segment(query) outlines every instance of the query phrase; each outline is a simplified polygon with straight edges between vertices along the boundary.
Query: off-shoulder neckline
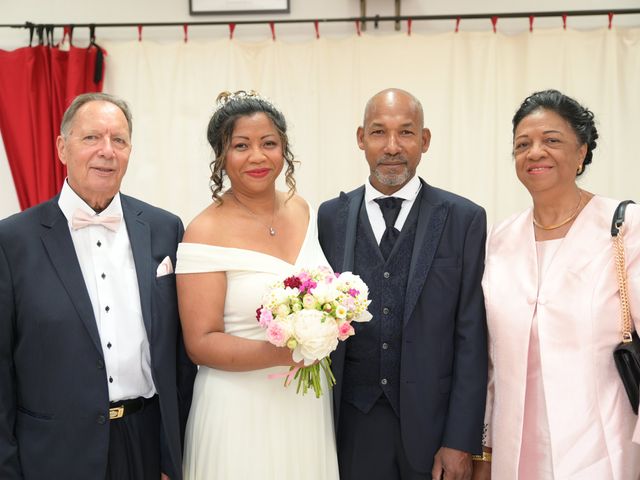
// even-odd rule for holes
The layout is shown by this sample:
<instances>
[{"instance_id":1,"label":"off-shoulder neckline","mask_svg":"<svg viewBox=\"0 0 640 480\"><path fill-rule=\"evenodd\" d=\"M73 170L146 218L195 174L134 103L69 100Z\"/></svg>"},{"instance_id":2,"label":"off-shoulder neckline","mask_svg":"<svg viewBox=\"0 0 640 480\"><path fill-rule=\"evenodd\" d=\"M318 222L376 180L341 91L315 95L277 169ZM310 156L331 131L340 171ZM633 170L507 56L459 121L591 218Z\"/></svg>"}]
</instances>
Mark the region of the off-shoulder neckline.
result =
<instances>
[{"instance_id":1,"label":"off-shoulder neckline","mask_svg":"<svg viewBox=\"0 0 640 480\"><path fill-rule=\"evenodd\" d=\"M293 266L297 265L301 255L307 244L312 230L312 223L314 222L313 211L309 205L309 216L307 228L305 236L296 256L294 263L292 263L280 257L264 252L258 250L235 247L226 247L201 243L185 242L181 242L181 245L192 245L217 250L244 252L248 252L280 261L281 262L290 266Z\"/></svg>"}]
</instances>

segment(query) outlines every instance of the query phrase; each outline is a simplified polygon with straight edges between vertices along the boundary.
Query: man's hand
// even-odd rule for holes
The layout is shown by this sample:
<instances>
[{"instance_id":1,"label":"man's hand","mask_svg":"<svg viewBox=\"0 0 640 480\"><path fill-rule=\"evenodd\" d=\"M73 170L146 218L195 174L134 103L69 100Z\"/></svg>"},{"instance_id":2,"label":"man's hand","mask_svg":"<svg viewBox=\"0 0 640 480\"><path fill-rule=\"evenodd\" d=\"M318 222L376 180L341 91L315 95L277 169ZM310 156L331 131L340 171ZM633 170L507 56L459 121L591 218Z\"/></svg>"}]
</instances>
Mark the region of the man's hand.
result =
<instances>
[{"instance_id":1,"label":"man's hand","mask_svg":"<svg viewBox=\"0 0 640 480\"><path fill-rule=\"evenodd\" d=\"M432 480L471 480L472 468L472 463L471 454L466 452L445 447L441 447L436 454L434 458L434 465L432 471Z\"/></svg>"},{"instance_id":2,"label":"man's hand","mask_svg":"<svg viewBox=\"0 0 640 480\"><path fill-rule=\"evenodd\" d=\"M481 461L473 461L473 471L472 480L491 480L491 462Z\"/></svg>"},{"instance_id":3,"label":"man's hand","mask_svg":"<svg viewBox=\"0 0 640 480\"><path fill-rule=\"evenodd\" d=\"M161 477L160 480L170 480L169 476L165 475L167 474L161 473Z\"/></svg>"}]
</instances>

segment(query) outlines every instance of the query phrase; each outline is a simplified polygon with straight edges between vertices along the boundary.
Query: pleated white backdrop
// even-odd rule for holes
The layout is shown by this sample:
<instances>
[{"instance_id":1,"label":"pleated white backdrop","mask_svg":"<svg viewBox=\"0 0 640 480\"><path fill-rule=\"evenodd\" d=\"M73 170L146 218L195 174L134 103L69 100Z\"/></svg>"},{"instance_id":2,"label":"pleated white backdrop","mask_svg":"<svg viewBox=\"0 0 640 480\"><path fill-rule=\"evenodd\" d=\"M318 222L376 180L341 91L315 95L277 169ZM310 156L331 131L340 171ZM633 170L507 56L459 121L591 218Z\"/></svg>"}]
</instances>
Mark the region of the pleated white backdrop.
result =
<instances>
[{"instance_id":1,"label":"pleated white backdrop","mask_svg":"<svg viewBox=\"0 0 640 480\"><path fill-rule=\"evenodd\" d=\"M315 207L323 200L362 184L368 173L362 152L356 147L355 132L361 122L364 104L371 95L386 87L401 87L415 94L424 104L426 125L433 131L430 150L424 155L418 171L429 183L464 195L485 207L492 223L529 205L528 194L515 178L511 153L511 117L522 100L533 91L554 87L576 98L595 111L600 137L593 163L581 181L583 188L608 196L640 199L640 160L637 147L640 136L640 28L584 31L538 30L510 36L485 32L372 36L367 35L293 43L282 40L253 43L225 39L167 43L128 41L101 41L108 52L105 90L129 101L134 115L133 151L123 191L179 214L187 224L209 202L208 177L211 152L206 140L206 127L220 90L254 89L273 101L287 116L294 153L301 163L297 171L298 190Z\"/></svg>"}]
</instances>

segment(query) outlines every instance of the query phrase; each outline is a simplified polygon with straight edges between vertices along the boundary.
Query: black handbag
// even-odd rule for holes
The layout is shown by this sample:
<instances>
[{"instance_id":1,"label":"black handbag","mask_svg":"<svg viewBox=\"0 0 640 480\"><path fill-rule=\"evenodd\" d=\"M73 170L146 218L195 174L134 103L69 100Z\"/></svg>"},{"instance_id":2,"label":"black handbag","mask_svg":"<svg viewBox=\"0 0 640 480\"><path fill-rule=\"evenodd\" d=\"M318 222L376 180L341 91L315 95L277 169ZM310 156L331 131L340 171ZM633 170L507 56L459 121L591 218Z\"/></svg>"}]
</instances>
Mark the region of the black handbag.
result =
<instances>
[{"instance_id":1,"label":"black handbag","mask_svg":"<svg viewBox=\"0 0 640 480\"><path fill-rule=\"evenodd\" d=\"M623 228L626 206L634 201L629 200L620 202L614 214L611 229L615 250L615 259L621 306L621 321L622 341L615 349L613 353L615 363L633 410L636 415L638 414L638 407L640 400L640 340L636 331L632 331L632 326L629 306L623 240L624 232Z\"/></svg>"}]
</instances>

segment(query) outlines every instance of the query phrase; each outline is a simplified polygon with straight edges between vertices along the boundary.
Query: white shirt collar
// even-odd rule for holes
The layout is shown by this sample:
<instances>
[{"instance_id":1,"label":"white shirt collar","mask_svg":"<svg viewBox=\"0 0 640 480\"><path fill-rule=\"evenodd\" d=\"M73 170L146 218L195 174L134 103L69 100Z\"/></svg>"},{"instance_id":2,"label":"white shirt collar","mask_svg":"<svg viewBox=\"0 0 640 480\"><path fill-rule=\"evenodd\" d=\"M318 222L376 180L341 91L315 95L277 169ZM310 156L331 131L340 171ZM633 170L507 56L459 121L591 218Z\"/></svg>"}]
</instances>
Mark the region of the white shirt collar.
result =
<instances>
[{"instance_id":1,"label":"white shirt collar","mask_svg":"<svg viewBox=\"0 0 640 480\"><path fill-rule=\"evenodd\" d=\"M67 178L66 178L59 197L58 204L70 225L74 213L77 209L81 209L86 213L93 216L118 216L122 217L122 210L121 199L118 191L106 209L98 214L69 186Z\"/></svg>"},{"instance_id":2,"label":"white shirt collar","mask_svg":"<svg viewBox=\"0 0 640 480\"><path fill-rule=\"evenodd\" d=\"M390 196L401 198L408 201L413 202L417 196L422 186L418 176L414 175L403 187L392 195ZM374 199L387 197L390 195L386 195L380 192L372 186L368 179L365 183L365 202L373 201Z\"/></svg>"}]
</instances>

